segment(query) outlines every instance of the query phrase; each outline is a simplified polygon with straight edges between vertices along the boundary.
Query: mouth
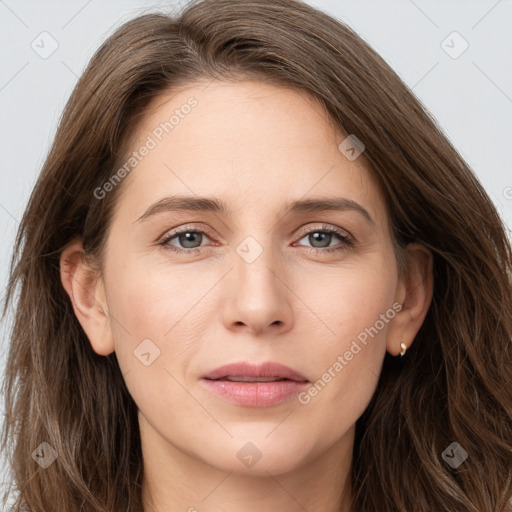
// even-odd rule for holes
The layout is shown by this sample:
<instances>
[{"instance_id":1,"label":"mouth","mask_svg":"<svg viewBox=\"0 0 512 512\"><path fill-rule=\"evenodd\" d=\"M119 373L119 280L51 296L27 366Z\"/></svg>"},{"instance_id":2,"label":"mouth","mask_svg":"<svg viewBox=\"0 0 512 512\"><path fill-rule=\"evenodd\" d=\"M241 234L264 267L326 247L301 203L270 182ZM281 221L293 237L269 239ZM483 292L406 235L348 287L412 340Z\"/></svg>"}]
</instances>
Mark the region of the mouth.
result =
<instances>
[{"instance_id":1,"label":"mouth","mask_svg":"<svg viewBox=\"0 0 512 512\"><path fill-rule=\"evenodd\" d=\"M254 364L247 362L239 362L226 365L216 368L202 377L208 380L227 380L237 382L271 382L284 380L288 380L298 382L309 382L305 376L283 364L272 362L268 362L261 364Z\"/></svg>"},{"instance_id":2,"label":"mouth","mask_svg":"<svg viewBox=\"0 0 512 512\"><path fill-rule=\"evenodd\" d=\"M309 380L303 375L282 364L276 363L266 363L259 365L244 362L226 365L211 371L201 378L201 382L211 391L222 398L238 405L252 407L268 407L280 404L289 400L309 384Z\"/></svg>"},{"instance_id":3,"label":"mouth","mask_svg":"<svg viewBox=\"0 0 512 512\"><path fill-rule=\"evenodd\" d=\"M293 379L284 378L262 377L235 376L227 376L217 379L213 379L205 378L208 380L222 381L220 380L235 382L272 382L287 381L287 380L291 381L295 381L299 382L299 380Z\"/></svg>"}]
</instances>

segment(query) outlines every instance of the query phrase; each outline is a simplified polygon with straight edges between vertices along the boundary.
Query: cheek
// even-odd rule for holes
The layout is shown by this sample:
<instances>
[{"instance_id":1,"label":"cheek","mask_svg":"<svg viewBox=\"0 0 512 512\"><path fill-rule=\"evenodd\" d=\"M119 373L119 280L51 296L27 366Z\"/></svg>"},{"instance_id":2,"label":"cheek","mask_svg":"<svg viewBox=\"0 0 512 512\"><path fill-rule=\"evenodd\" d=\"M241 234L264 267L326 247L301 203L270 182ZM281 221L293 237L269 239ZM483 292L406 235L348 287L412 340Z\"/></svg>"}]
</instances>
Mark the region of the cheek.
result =
<instances>
[{"instance_id":1,"label":"cheek","mask_svg":"<svg viewBox=\"0 0 512 512\"><path fill-rule=\"evenodd\" d=\"M325 353L331 355L333 350L341 350L361 333L365 332L378 321L379 334L385 334L388 323L379 321L381 314L385 314L388 309L392 307L397 283L397 276L394 266L386 263L386 261L375 258L371 263L348 265L343 267L326 269L316 272L308 277L296 281L298 286L294 290L307 306L310 312L304 321L317 326L317 338L314 344L315 352L319 354Z\"/></svg>"},{"instance_id":2,"label":"cheek","mask_svg":"<svg viewBox=\"0 0 512 512\"><path fill-rule=\"evenodd\" d=\"M140 410L160 416L158 422L162 425L172 425L176 418L172 413L178 403L191 407L189 398L180 383L184 382L183 373L198 347L202 325L194 313L194 305L198 303L205 292L204 286L187 286L183 273L175 272L171 275L168 270L134 264L127 257L121 266L112 269L109 275L110 285L108 299L111 312L111 330L114 338L116 355L129 392Z\"/></svg>"},{"instance_id":3,"label":"cheek","mask_svg":"<svg viewBox=\"0 0 512 512\"><path fill-rule=\"evenodd\" d=\"M111 314L111 327L114 338L116 353L123 373L140 366L140 362L147 362L147 355L140 361L140 355L150 353L149 360L154 360L150 367L175 368L185 366L192 354L200 348L204 331L211 322L211 318L218 310L215 304L209 304L210 297L207 292L215 287L218 278L216 274L204 272L198 277L198 272L186 266L170 266L159 264L145 264L145 259L128 256L118 265L110 267L108 275L108 301Z\"/></svg>"},{"instance_id":4,"label":"cheek","mask_svg":"<svg viewBox=\"0 0 512 512\"><path fill-rule=\"evenodd\" d=\"M299 400L302 404L338 425L355 421L365 409L375 390L381 365L385 354L387 329L396 313L393 306L396 283L396 274L393 266L376 260L373 265L348 268L315 277L314 283L310 280L304 282L302 293L312 311L317 312L317 328L315 342L307 345L307 358L316 370L315 381Z\"/></svg>"}]
</instances>

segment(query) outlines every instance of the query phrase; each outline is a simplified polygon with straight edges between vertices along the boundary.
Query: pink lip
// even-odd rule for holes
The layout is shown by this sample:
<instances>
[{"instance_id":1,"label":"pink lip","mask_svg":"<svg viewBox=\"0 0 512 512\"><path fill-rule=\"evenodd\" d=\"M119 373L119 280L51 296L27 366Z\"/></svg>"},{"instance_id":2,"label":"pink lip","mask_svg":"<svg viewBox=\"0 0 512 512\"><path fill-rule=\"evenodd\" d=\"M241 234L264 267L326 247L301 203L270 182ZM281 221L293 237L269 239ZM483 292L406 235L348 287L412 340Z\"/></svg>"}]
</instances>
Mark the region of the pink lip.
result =
<instances>
[{"instance_id":1,"label":"pink lip","mask_svg":"<svg viewBox=\"0 0 512 512\"><path fill-rule=\"evenodd\" d=\"M243 362L222 366L201 377L201 381L210 390L229 401L240 405L252 407L267 407L280 404L300 392L309 382L303 375L281 364L271 362L258 365ZM266 382L256 382L258 378L267 378L284 379ZM249 381L241 382L227 380L227 377L249 379Z\"/></svg>"}]
</instances>

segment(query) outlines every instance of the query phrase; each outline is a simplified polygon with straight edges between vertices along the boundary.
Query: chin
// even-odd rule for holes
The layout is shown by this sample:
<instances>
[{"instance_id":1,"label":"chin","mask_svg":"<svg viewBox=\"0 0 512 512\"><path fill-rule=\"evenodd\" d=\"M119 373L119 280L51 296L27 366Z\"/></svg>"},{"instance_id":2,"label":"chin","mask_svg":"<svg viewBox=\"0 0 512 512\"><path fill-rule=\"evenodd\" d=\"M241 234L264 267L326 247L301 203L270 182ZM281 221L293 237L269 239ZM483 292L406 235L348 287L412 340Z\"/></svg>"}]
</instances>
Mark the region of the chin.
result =
<instances>
[{"instance_id":1,"label":"chin","mask_svg":"<svg viewBox=\"0 0 512 512\"><path fill-rule=\"evenodd\" d=\"M308 454L305 450L304 437L299 436L294 437L279 435L276 431L268 435L269 430L265 429L265 434L258 437L237 435L232 439L220 440L215 444L209 440L209 451L206 458L204 453L199 454L208 464L224 471L230 471L241 474L260 476L276 475L285 473L295 470L305 463Z\"/></svg>"}]
</instances>

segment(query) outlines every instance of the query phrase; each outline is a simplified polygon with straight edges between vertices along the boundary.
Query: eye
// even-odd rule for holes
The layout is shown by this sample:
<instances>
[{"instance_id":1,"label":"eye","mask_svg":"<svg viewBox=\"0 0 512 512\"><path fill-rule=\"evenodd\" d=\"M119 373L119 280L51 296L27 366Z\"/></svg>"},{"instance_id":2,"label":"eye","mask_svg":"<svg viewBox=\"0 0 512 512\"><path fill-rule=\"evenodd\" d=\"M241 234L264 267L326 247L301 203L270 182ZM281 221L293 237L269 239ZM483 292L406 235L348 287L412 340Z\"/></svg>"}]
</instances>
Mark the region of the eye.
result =
<instances>
[{"instance_id":1,"label":"eye","mask_svg":"<svg viewBox=\"0 0 512 512\"><path fill-rule=\"evenodd\" d=\"M184 227L167 234L163 238L158 244L176 252L187 253L192 253L199 252L202 246L201 243L204 239L204 237L208 238L207 233L203 230ZM181 245L181 247L175 245L171 243L174 239L177 244Z\"/></svg>"},{"instance_id":2,"label":"eye","mask_svg":"<svg viewBox=\"0 0 512 512\"><path fill-rule=\"evenodd\" d=\"M323 225L319 228L310 229L301 233L301 240L305 238L312 246L301 246L316 253L327 253L344 250L351 246L355 245L355 241L349 233L341 229L331 226ZM200 229L185 226L166 234L158 243L167 249L180 253L186 253L188 254L200 252L204 246L202 242L209 239L208 233Z\"/></svg>"},{"instance_id":3,"label":"eye","mask_svg":"<svg viewBox=\"0 0 512 512\"><path fill-rule=\"evenodd\" d=\"M307 241L313 245L307 248L312 251L325 253L343 250L354 245L354 240L349 233L341 229L330 226L322 225L321 228L310 229L302 233L302 239L307 237ZM336 245L332 245L332 242L336 242L336 238L340 242Z\"/></svg>"}]
</instances>

